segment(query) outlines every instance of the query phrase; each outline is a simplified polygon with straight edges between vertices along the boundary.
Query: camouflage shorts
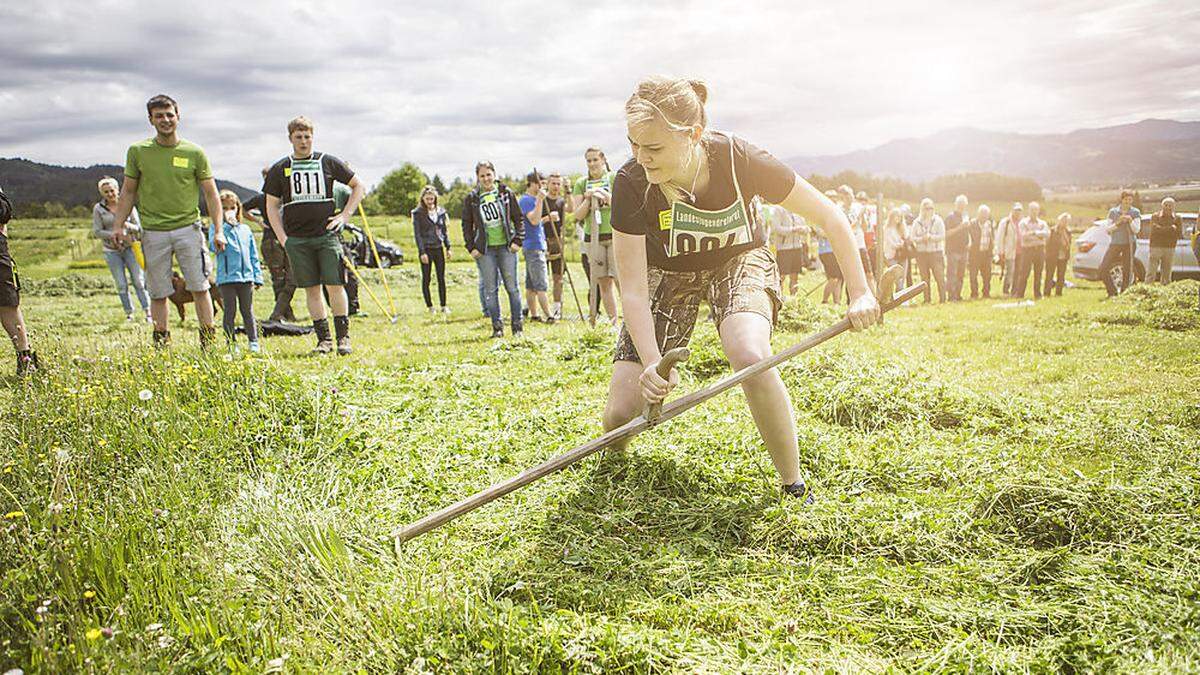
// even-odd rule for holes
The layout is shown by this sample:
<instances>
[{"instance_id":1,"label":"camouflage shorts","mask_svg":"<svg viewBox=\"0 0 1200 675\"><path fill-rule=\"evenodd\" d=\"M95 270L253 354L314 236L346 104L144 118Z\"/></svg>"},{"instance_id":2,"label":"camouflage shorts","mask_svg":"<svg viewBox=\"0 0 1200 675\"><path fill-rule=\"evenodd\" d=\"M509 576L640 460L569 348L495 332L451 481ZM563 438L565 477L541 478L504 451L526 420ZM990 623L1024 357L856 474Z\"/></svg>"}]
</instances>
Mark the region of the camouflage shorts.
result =
<instances>
[{"instance_id":1,"label":"camouflage shorts","mask_svg":"<svg viewBox=\"0 0 1200 675\"><path fill-rule=\"evenodd\" d=\"M774 257L766 247L759 247L734 257L717 269L690 272L670 271L649 267L649 296L657 343L661 352L688 344L696 322L701 298L707 301L715 324L719 327L724 319L733 313L750 312L766 317L774 326L782 301L779 272ZM613 361L641 362L627 329L622 327Z\"/></svg>"}]
</instances>

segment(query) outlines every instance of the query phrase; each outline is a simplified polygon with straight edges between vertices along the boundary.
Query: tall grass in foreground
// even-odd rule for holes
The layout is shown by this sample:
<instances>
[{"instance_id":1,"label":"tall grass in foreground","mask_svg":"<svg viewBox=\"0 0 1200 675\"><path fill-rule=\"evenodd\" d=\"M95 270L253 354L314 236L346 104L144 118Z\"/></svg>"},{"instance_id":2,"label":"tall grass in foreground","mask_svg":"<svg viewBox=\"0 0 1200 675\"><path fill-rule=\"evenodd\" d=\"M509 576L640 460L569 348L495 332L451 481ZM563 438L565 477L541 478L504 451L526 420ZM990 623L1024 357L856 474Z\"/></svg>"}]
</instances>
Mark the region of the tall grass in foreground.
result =
<instances>
[{"instance_id":1,"label":"tall grass in foreground","mask_svg":"<svg viewBox=\"0 0 1200 675\"><path fill-rule=\"evenodd\" d=\"M880 329L794 361L781 371L797 410L804 468L821 499L809 510L778 497L770 464L740 395L728 394L639 438L626 453L606 453L394 551L385 536L389 529L595 435L612 336L573 327L532 328L523 341L473 342L476 323L417 318L398 331L356 323L361 353L345 360L307 358L278 347L263 361L201 356L181 342L168 356L106 345L89 334L61 334L40 344L54 367L29 382L6 381L0 439L0 667L31 671L338 672L767 672L818 670L1195 671L1200 665L1200 409L1195 400L1200 335L1180 319L1196 284L1138 292L1157 299L1151 310L1137 293L1103 305L1082 294L1007 313L984 303L902 310ZM701 325L682 385L690 390L726 372L712 326ZM783 313L779 341L786 342L830 319L827 308L792 302ZM37 297L41 315L70 326L69 299ZM1111 312L1176 318L1106 323ZM1176 382L1172 390L1128 386L1128 379ZM421 341L439 342L435 357L418 357ZM468 307L474 288L465 283L456 299Z\"/></svg>"}]
</instances>

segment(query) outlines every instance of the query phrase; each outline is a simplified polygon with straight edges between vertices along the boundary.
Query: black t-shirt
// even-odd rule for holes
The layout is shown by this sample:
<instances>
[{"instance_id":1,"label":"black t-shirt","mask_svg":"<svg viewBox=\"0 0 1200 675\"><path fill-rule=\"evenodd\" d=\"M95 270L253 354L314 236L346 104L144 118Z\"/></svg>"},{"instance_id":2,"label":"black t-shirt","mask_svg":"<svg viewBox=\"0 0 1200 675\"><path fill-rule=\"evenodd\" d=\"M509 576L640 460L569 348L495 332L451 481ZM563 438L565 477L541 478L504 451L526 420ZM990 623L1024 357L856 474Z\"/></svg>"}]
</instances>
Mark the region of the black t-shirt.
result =
<instances>
[{"instance_id":1,"label":"black t-shirt","mask_svg":"<svg viewBox=\"0 0 1200 675\"><path fill-rule=\"evenodd\" d=\"M554 198L547 197L544 201L544 207L543 211L544 215L548 215L553 212L558 214L558 222L554 223L547 221L543 223L548 245L548 250L555 251L560 251L559 243L562 236L562 227L565 220L565 201L564 197Z\"/></svg>"},{"instance_id":2,"label":"black t-shirt","mask_svg":"<svg viewBox=\"0 0 1200 675\"><path fill-rule=\"evenodd\" d=\"M706 192L696 195L695 208L713 211L726 208L737 199L733 176L734 166L744 205L752 220L752 241L719 249L669 257L669 226L662 225L672 209L660 189L648 183L644 169L632 158L617 172L613 189L612 228L622 233L646 236L647 261L650 266L668 270L696 271L716 268L728 260L748 250L764 245L766 238L762 221L754 215L750 201L756 194L769 203L779 203L785 200L795 184L795 172L765 151L741 139L714 133L703 141L710 169L710 177Z\"/></svg>"},{"instance_id":3,"label":"black t-shirt","mask_svg":"<svg viewBox=\"0 0 1200 675\"><path fill-rule=\"evenodd\" d=\"M314 152L310 158L299 159L289 156L280 160L269 169L264 183L264 192L281 200L283 204L283 225L287 236L314 237L323 235L329 218L334 215L335 209L333 186L334 182L349 184L355 175L347 165L332 155Z\"/></svg>"}]
</instances>

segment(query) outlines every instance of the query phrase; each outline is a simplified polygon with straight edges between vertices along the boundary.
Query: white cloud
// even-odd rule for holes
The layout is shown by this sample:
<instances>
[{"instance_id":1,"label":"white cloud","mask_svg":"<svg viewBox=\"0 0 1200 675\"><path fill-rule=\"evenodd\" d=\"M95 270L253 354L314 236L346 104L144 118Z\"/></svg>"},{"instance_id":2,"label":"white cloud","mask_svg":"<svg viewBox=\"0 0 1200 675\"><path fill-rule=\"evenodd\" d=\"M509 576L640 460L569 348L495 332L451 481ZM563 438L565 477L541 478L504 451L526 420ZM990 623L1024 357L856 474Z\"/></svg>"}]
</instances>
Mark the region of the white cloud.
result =
<instances>
[{"instance_id":1,"label":"white cloud","mask_svg":"<svg viewBox=\"0 0 1200 675\"><path fill-rule=\"evenodd\" d=\"M257 185L259 168L287 152L285 121L302 112L318 122L318 146L346 159L371 183L404 160L445 176L469 174L476 159L491 158L502 173L522 174L532 166L578 172L584 146L605 146L614 160L626 154L621 106L639 76L661 72L700 77L709 82L712 125L744 135L782 157L842 152L963 125L1007 131L1053 132L1159 116L1189 117L1198 107L1200 9L1167 0L1118 4L1069 0L1051 5L1025 0L984 6L947 1L886 5L850 0L835 5L771 1L654 3L613 0L597 4L518 2L408 3L384 7L369 2L228 2L177 4L55 1L0 8L0 22L14 38L0 46L6 72L0 95L0 154L63 164L119 163L129 142L150 134L141 105L160 90L181 100L184 135L206 147L219 174L248 186Z\"/></svg>"}]
</instances>

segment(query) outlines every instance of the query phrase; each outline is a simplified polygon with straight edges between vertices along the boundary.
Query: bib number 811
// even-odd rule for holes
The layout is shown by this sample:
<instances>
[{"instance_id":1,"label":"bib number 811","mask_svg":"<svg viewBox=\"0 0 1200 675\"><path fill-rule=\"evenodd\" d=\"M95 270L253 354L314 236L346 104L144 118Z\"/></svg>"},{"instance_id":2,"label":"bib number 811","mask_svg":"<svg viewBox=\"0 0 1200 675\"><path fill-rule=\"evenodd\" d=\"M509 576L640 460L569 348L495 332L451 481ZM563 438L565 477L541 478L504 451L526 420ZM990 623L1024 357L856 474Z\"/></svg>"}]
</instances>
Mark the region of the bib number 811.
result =
<instances>
[{"instance_id":1,"label":"bib number 811","mask_svg":"<svg viewBox=\"0 0 1200 675\"><path fill-rule=\"evenodd\" d=\"M293 198L302 198L324 197L324 187L321 172L299 171L294 171L291 176L292 182L292 194Z\"/></svg>"},{"instance_id":2,"label":"bib number 811","mask_svg":"<svg viewBox=\"0 0 1200 675\"><path fill-rule=\"evenodd\" d=\"M737 239L737 233L733 232L726 234L723 242L721 237L701 235L685 232L676 232L674 243L675 255L687 255L714 251L734 245Z\"/></svg>"}]
</instances>

